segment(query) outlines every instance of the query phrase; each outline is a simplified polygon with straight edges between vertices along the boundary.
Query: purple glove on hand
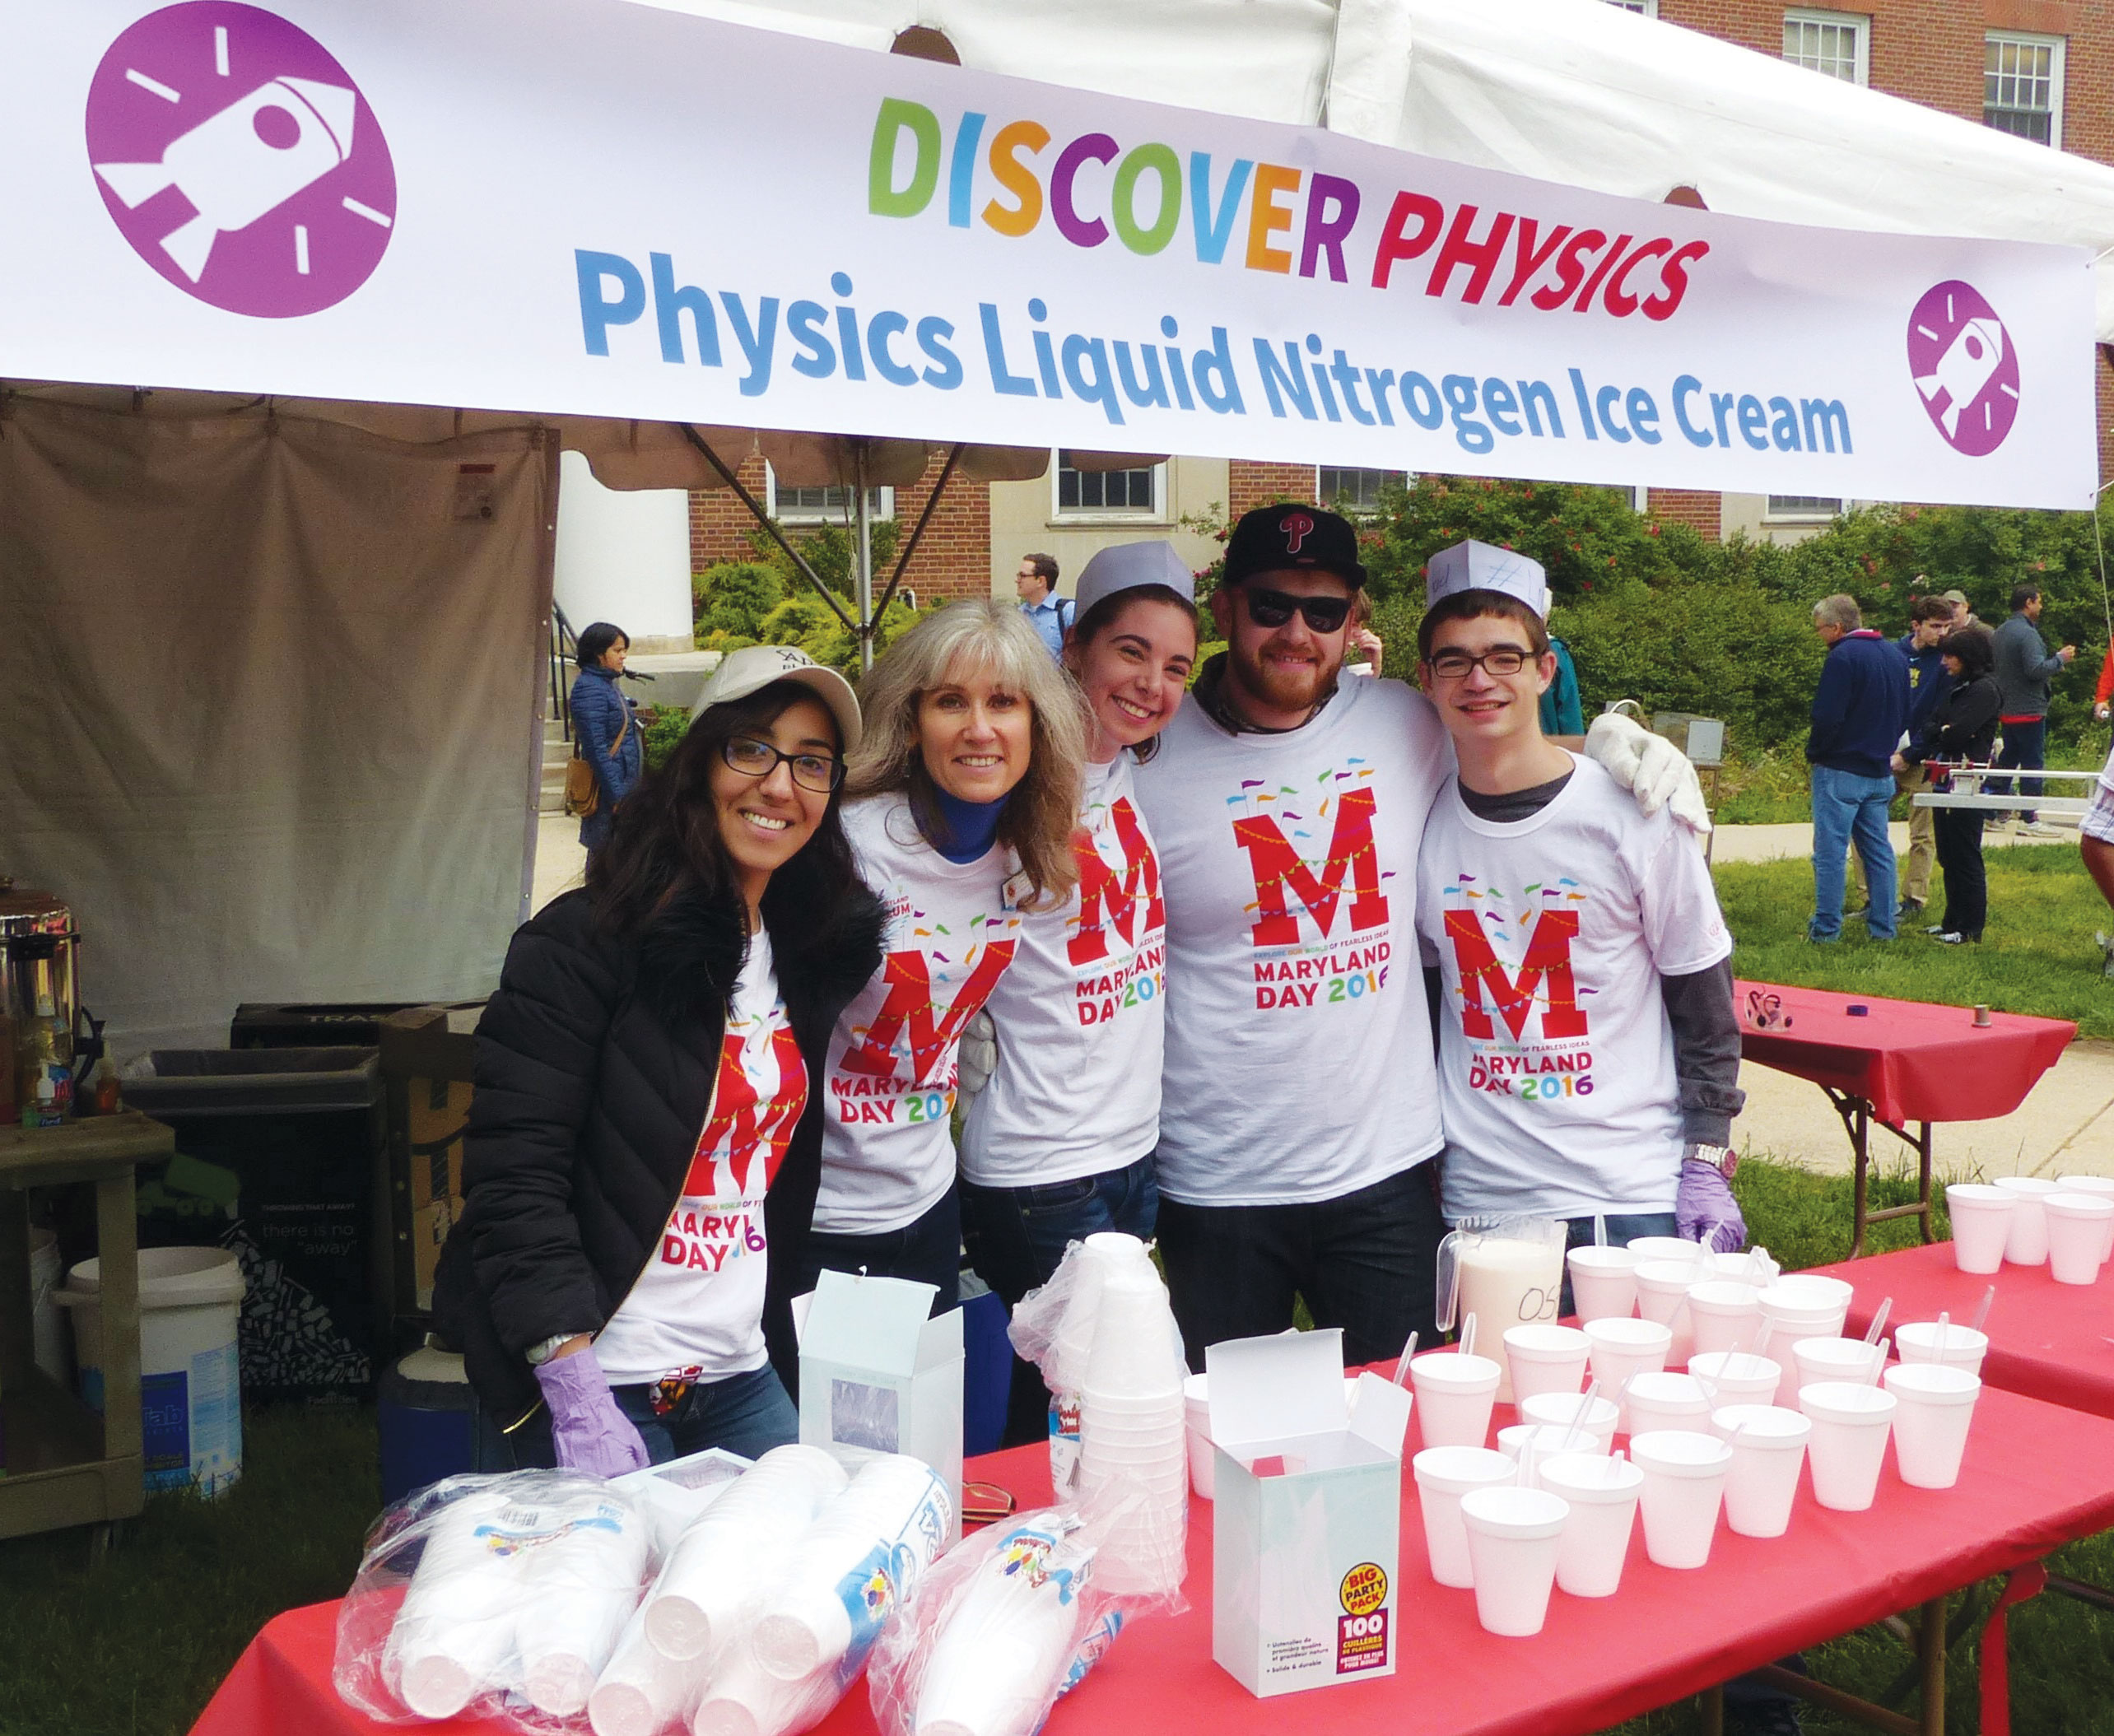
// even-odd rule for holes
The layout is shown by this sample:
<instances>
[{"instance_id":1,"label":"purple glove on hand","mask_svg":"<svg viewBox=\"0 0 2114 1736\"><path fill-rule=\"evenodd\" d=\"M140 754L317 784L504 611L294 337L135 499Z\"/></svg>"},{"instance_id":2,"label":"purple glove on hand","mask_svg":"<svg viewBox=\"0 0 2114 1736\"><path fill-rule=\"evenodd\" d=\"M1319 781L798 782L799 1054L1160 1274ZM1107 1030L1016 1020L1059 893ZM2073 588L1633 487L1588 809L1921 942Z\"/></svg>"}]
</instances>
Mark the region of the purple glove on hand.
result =
<instances>
[{"instance_id":1,"label":"purple glove on hand","mask_svg":"<svg viewBox=\"0 0 2114 1736\"><path fill-rule=\"evenodd\" d=\"M650 1454L636 1426L622 1412L590 1347L548 1360L533 1370L550 1413L556 1456L559 1466L608 1478L650 1465Z\"/></svg>"},{"instance_id":2,"label":"purple glove on hand","mask_svg":"<svg viewBox=\"0 0 2114 1736\"><path fill-rule=\"evenodd\" d=\"M1717 1165L1706 1159L1691 1157L1684 1158L1679 1174L1675 1208L1678 1232L1683 1239L1701 1241L1707 1237L1714 1252L1738 1253L1746 1244L1746 1226L1727 1179Z\"/></svg>"}]
</instances>

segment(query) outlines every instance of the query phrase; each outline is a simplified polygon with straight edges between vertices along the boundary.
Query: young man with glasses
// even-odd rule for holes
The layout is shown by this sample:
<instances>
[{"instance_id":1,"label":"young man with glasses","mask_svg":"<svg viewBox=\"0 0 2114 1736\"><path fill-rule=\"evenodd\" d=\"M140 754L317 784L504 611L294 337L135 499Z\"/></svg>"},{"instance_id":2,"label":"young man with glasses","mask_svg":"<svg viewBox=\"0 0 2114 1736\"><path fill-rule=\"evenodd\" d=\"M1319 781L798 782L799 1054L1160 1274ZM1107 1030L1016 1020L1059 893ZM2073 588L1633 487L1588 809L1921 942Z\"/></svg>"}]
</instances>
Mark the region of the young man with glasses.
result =
<instances>
[{"instance_id":1,"label":"young man with glasses","mask_svg":"<svg viewBox=\"0 0 2114 1736\"><path fill-rule=\"evenodd\" d=\"M1429 704L1404 683L1383 678L1339 683L1354 597L1367 579L1351 524L1315 506L1279 505L1247 513L1233 531L1212 615L1228 649L1208 661L1137 783L1162 862L1167 915L1167 1005L1158 1169L1160 1249L1191 1366L1201 1370L1208 1343L1285 1329L1301 1296L1316 1324L1343 1329L1345 1356L1353 1362L1395 1357L1411 1329L1432 1333L1436 1245L1444 1231L1428 1160L1442 1145L1430 1020L1416 963L1415 867L1427 815L1452 770L1446 734ZM1619 724L1608 733L1644 800L1666 800L1665 773L1688 770L1679 754Z\"/></svg>"}]
</instances>

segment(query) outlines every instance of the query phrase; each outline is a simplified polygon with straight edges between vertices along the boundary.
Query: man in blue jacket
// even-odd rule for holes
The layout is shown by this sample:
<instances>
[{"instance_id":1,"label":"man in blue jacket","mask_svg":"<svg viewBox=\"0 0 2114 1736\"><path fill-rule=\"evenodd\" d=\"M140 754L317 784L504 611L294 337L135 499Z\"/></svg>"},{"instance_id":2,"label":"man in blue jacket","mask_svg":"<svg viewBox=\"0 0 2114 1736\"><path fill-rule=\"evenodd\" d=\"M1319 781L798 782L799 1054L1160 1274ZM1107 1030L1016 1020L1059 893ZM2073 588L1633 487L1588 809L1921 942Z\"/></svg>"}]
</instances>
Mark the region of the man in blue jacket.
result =
<instances>
[{"instance_id":1,"label":"man in blue jacket","mask_svg":"<svg viewBox=\"0 0 2114 1736\"><path fill-rule=\"evenodd\" d=\"M1911 609L1911 631L1896 642L1909 664L1911 698L1906 733L1909 745L1917 741L1931 714L1953 685L1953 678L1945 671L1937 646L1953 625L1954 607L1942 596L1925 596L1917 599ZM1897 920L1905 922L1920 916L1927 899L1935 863L1935 809L1913 805L1913 797L1930 787L1930 777L1923 764L1911 761L1907 770L1895 774L1896 794L1909 798L1909 851L1900 879ZM1847 863L1853 900L1868 903L1860 859L1852 852Z\"/></svg>"},{"instance_id":2,"label":"man in blue jacket","mask_svg":"<svg viewBox=\"0 0 2114 1736\"><path fill-rule=\"evenodd\" d=\"M1899 648L1864 626L1856 599L1839 593L1823 599L1813 612L1816 631L1830 648L1813 701L1807 756L1811 766L1815 906L1808 938L1822 943L1836 941L1842 928L1846 849L1853 842L1863 867L1870 898L1865 919L1871 938L1890 941L1896 937L1896 863L1888 831L1888 807L1896 789L1889 764L1907 721L1910 704L1909 661Z\"/></svg>"}]
</instances>

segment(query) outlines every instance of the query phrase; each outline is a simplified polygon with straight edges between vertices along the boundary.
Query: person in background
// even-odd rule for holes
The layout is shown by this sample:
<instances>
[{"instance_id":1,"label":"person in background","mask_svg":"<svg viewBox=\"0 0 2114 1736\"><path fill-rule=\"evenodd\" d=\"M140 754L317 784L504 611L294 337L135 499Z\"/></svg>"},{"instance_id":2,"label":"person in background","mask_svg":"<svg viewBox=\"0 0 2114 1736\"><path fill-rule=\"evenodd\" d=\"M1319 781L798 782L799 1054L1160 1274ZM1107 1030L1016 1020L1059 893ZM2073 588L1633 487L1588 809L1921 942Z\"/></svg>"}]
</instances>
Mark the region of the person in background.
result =
<instances>
[{"instance_id":1,"label":"person in background","mask_svg":"<svg viewBox=\"0 0 2114 1736\"><path fill-rule=\"evenodd\" d=\"M1051 1277L1069 1243L1106 1230L1151 1239L1158 1209L1152 1152L1158 1139L1164 1004L1165 905L1158 857L1136 800L1134 767L1151 756L1184 696L1199 644L1192 575L1171 543L1149 541L1101 549L1078 577L1079 617L1065 648L1065 666L1083 688L1092 716L1083 800L1072 845L1081 872L1078 888L1063 905L1023 917L1013 963L998 982L962 1050L966 1115L961 1150L962 1222L971 1264L1009 1308ZM1006 1441L1017 1445L1046 1432L1049 1397L1033 1365L1015 1357ZM971 1074L977 1060L989 1080L978 1091ZM987 1058L974 1054L979 1036L996 1045Z\"/></svg>"},{"instance_id":2,"label":"person in background","mask_svg":"<svg viewBox=\"0 0 2114 1736\"><path fill-rule=\"evenodd\" d=\"M1385 644L1371 625L1374 612L1371 598L1361 589L1353 599L1350 631L1343 674L1377 676L1382 673ZM1362 654L1362 661L1350 655L1353 651Z\"/></svg>"},{"instance_id":3,"label":"person in background","mask_svg":"<svg viewBox=\"0 0 2114 1736\"><path fill-rule=\"evenodd\" d=\"M1994 633L1994 675L2002 697L2002 746L1995 763L2000 768L2038 769L2045 766L2046 732L2052 677L2062 673L2075 656L2075 645L2065 645L2051 654L2037 624L2044 607L2039 587L2022 584L2011 592L2011 615ZM2033 835L2050 835L2032 809L2020 812L2021 830ZM2021 778L2017 783L2021 797L2034 797L2041 794L2041 780ZM2009 795L2013 780L1991 779L1986 786L1990 794ZM2009 830L2009 820L2000 823L2000 831Z\"/></svg>"},{"instance_id":4,"label":"person in background","mask_svg":"<svg viewBox=\"0 0 2114 1736\"><path fill-rule=\"evenodd\" d=\"M2091 803L2080 821L2080 852L2084 864L2103 899L2114 907L2114 752L2111 752L2095 784ZM2103 972L2114 978L2114 939L2102 931L2096 937L2104 953Z\"/></svg>"},{"instance_id":5,"label":"person in background","mask_svg":"<svg viewBox=\"0 0 2114 1736\"><path fill-rule=\"evenodd\" d=\"M1953 626L1954 607L1941 597L1922 597L1911 607L1911 631L1897 643L1909 662L1911 708L1900 747L1912 745L1952 683L1937 647ZM1928 780L1921 765L1911 762L1894 776L1897 793L1911 799L1908 813L1909 849L1906 869L1901 876L1897 922L1910 921L1921 915L1927 901L1935 858L1935 809L1915 805L1912 798L1928 787ZM1847 863L1853 896L1869 905L1860 859L1852 849Z\"/></svg>"},{"instance_id":6,"label":"person in background","mask_svg":"<svg viewBox=\"0 0 2114 1736\"><path fill-rule=\"evenodd\" d=\"M883 961L838 1017L820 1088L827 1102L822 1180L813 1228L792 1280L796 1296L811 1288L821 1269L888 1276L933 1285L935 1313L954 1308L958 1299L962 1221L951 1119L956 1106L961 1036L1016 957L1027 916L1064 907L1080 877L1074 850L1087 731L1084 701L1019 611L980 598L953 603L920 620L878 660L863 683L866 735L851 762L845 823L864 879L881 899L887 918Z\"/></svg>"},{"instance_id":7,"label":"person in background","mask_svg":"<svg viewBox=\"0 0 2114 1736\"><path fill-rule=\"evenodd\" d=\"M1918 739L1893 758L1897 774L1913 766L1986 763L1995 738L2002 693L1992 674L1992 636L1977 626L1950 631L1937 647L1953 684L1926 720ZM1947 895L1944 919L1925 932L1944 944L1981 942L1986 919L1986 883L1981 845L1985 811L1971 807L1935 809L1935 847Z\"/></svg>"},{"instance_id":8,"label":"person in background","mask_svg":"<svg viewBox=\"0 0 2114 1736\"><path fill-rule=\"evenodd\" d=\"M618 684L628 650L628 636L608 622L594 622L581 631L575 648L580 672L570 692L569 705L578 755L591 767L598 791L594 809L580 820L579 840L591 858L608 837L615 808L637 782L644 766L643 738L628 700Z\"/></svg>"},{"instance_id":9,"label":"person in background","mask_svg":"<svg viewBox=\"0 0 2114 1736\"><path fill-rule=\"evenodd\" d=\"M1585 728L1581 692L1574 664L1565 643L1553 635L1548 636L1549 650L1555 660L1554 676L1541 694L1537 705L1540 731L1545 738L1582 738Z\"/></svg>"},{"instance_id":10,"label":"person in background","mask_svg":"<svg viewBox=\"0 0 2114 1736\"><path fill-rule=\"evenodd\" d=\"M1961 628L1972 628L1985 631L1992 631L1974 614L1969 598L1964 592L1953 588L1941 593L1942 599L1953 607L1953 626ZM1922 583L1923 575L1918 575L1915 582Z\"/></svg>"},{"instance_id":11,"label":"person in background","mask_svg":"<svg viewBox=\"0 0 2114 1736\"><path fill-rule=\"evenodd\" d=\"M1825 943L1838 939L1842 923L1846 854L1852 841L1863 860L1870 896L1865 919L1872 939L1889 942L1896 936L1896 863L1888 831L1888 808L1895 790L1888 767L1909 711L1907 659L1898 648L1863 625L1856 599L1838 593L1814 606L1814 628L1829 649L1813 701L1806 756L1811 769L1815 909L1808 929L1809 940Z\"/></svg>"},{"instance_id":12,"label":"person in background","mask_svg":"<svg viewBox=\"0 0 2114 1736\"><path fill-rule=\"evenodd\" d=\"M1059 573L1058 563L1050 556L1037 553L1024 556L1015 578L1020 612L1027 617L1053 659L1061 661L1066 635L1076 618L1073 602L1055 595Z\"/></svg>"},{"instance_id":13,"label":"person in background","mask_svg":"<svg viewBox=\"0 0 2114 1736\"><path fill-rule=\"evenodd\" d=\"M859 877L839 815L844 750L860 742L859 708L845 678L791 648L750 647L728 654L706 683L695 719L665 766L645 776L618 812L582 888L560 896L516 933L476 1034L475 1088L464 1146L465 1206L441 1253L434 1301L438 1329L461 1352L477 1397L476 1464L484 1471L562 1464L607 1476L716 1445L751 1458L799 1434L787 1385L797 1371L786 1267L807 1232L818 1180L825 1104L817 1079L835 1017L881 958L882 911Z\"/></svg>"}]
</instances>

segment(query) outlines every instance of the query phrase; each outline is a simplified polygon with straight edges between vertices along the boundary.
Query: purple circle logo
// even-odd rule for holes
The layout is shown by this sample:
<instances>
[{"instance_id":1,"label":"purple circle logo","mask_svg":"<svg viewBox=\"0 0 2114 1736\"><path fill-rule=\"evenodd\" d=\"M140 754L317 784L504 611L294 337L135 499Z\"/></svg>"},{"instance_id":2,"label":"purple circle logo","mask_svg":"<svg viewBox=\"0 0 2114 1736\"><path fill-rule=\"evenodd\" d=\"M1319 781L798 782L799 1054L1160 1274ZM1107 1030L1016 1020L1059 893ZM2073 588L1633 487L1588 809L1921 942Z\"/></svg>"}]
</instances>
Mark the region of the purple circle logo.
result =
<instances>
[{"instance_id":1,"label":"purple circle logo","mask_svg":"<svg viewBox=\"0 0 2114 1736\"><path fill-rule=\"evenodd\" d=\"M273 319L309 314L336 305L360 288L381 261L396 219L396 182L389 150L371 109L339 63L310 35L272 12L230 0L193 0L149 14L121 33L104 56L90 87L85 118L89 161L109 212L136 253L165 279L196 298L230 312Z\"/></svg>"},{"instance_id":2,"label":"purple circle logo","mask_svg":"<svg viewBox=\"0 0 2114 1736\"><path fill-rule=\"evenodd\" d=\"M1907 353L1911 377L1928 416L1949 444L1967 456L1985 456L2002 444L2014 426L2019 403L2019 370L2007 329L1986 299L1972 285L1956 280L1939 283L1925 293L1911 314L1907 336Z\"/></svg>"}]
</instances>

